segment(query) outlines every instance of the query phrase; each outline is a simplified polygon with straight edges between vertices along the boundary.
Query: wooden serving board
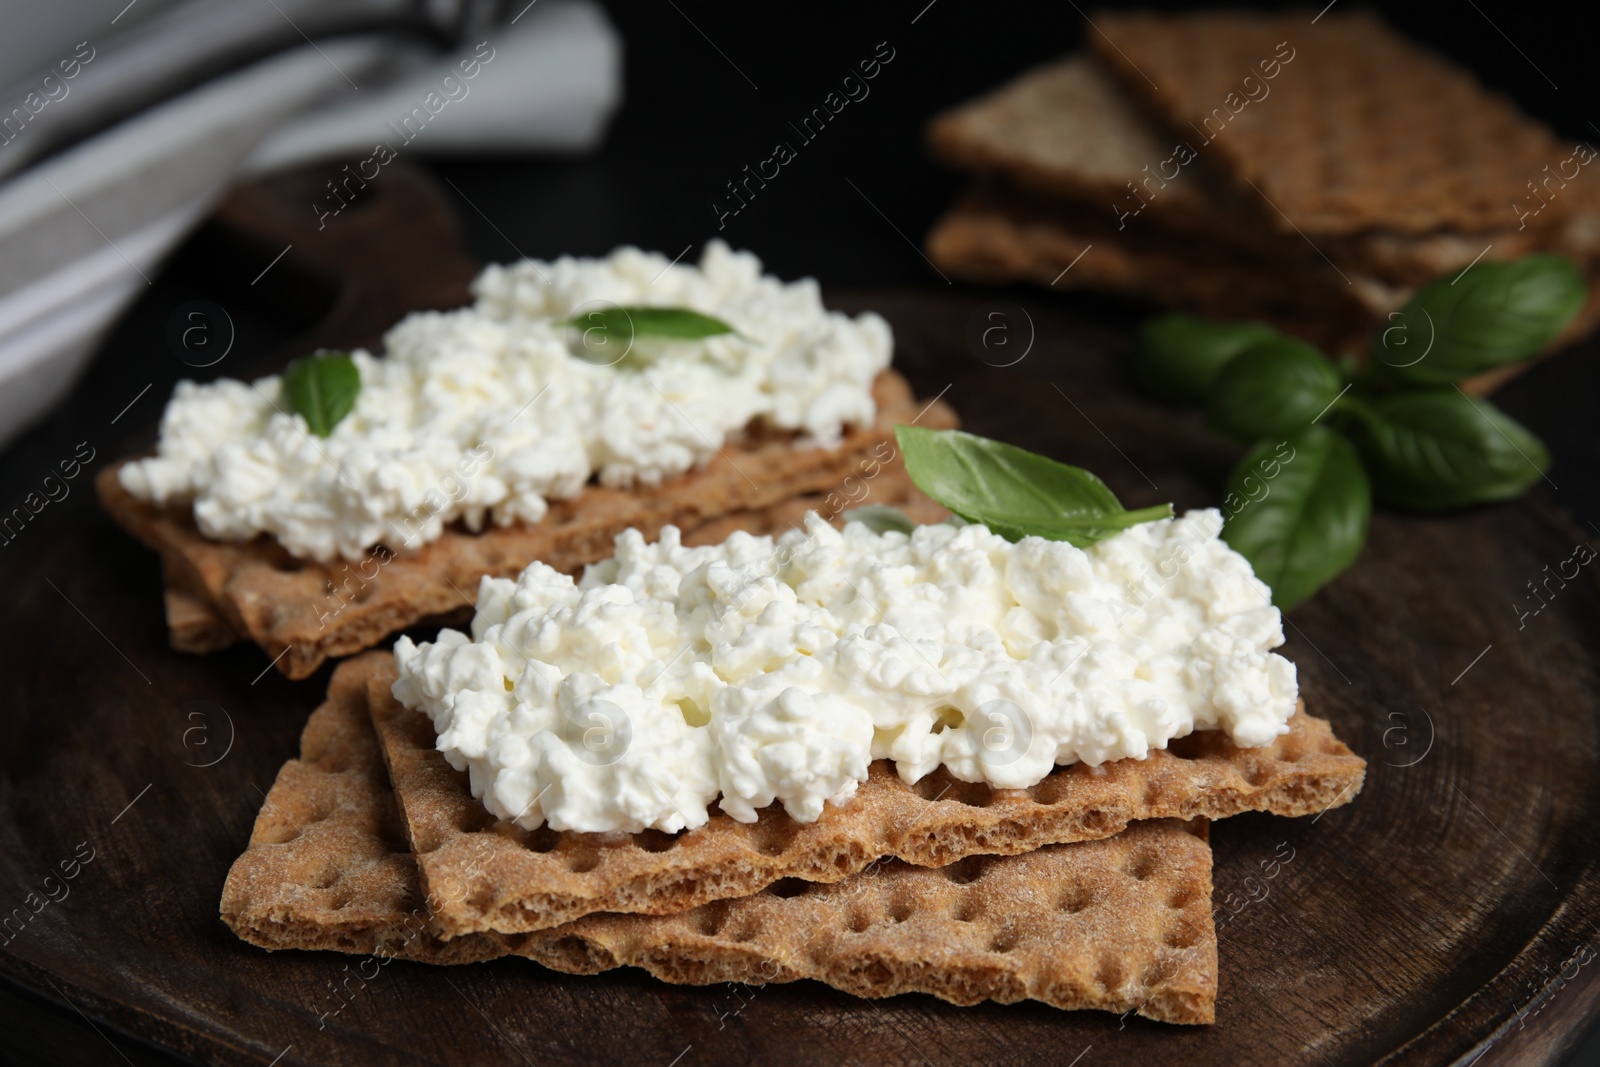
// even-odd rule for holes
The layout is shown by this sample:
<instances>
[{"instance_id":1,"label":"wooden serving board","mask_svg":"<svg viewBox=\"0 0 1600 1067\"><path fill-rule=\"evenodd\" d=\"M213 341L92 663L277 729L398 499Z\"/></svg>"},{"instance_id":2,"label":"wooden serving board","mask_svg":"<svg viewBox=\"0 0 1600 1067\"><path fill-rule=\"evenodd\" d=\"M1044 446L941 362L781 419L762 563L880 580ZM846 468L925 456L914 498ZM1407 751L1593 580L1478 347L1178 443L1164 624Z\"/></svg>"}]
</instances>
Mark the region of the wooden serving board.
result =
<instances>
[{"instance_id":1,"label":"wooden serving board","mask_svg":"<svg viewBox=\"0 0 1600 1067\"><path fill-rule=\"evenodd\" d=\"M1215 1026L1191 1029L1028 1004L958 1008L921 995L868 1003L811 983L753 989L671 987L633 971L572 978L517 960L450 969L394 962L353 997L336 994L350 960L331 954L264 952L239 942L218 920L219 891L274 777L323 691L328 672L290 684L250 645L199 659L166 648L157 560L111 526L85 491L60 504L49 531L30 530L0 551L4 799L0 817L0 879L14 923L0 939L0 972L116 1027L203 1060L234 1064L823 1064L1310 1064L1547 1062L1600 1003L1593 956L1600 896L1600 687L1593 655L1600 633L1595 568L1551 589L1549 607L1520 621L1512 605L1569 559L1584 537L1538 503L1525 502L1438 520L1376 516L1367 552L1347 575L1289 616L1289 645L1309 706L1371 763L1365 790L1352 804L1312 820L1243 816L1214 826L1222 979ZM1024 293L1025 310L992 307L993 293L945 291L834 295L838 307L881 311L897 332L897 363L925 396L943 392L971 428L1099 471L1130 507L1171 500L1181 508L1210 504L1234 454L1197 422L1139 399L1123 377L1127 336ZM292 243L273 283L291 301L301 286L343 285L332 312L284 358L316 345L369 341L409 309L461 303L471 271L444 203L420 175L397 167L373 196L318 235L303 207L310 175L287 175L240 190L218 214L222 228L261 260Z\"/></svg>"}]
</instances>

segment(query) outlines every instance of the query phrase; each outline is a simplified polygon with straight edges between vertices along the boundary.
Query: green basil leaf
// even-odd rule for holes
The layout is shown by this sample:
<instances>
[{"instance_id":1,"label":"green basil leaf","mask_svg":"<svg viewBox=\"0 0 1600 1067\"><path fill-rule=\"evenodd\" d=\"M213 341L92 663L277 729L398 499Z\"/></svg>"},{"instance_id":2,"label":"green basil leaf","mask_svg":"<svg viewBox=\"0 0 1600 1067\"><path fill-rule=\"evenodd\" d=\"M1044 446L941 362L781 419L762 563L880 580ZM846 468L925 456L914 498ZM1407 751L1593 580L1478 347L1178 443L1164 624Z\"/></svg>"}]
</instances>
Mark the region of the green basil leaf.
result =
<instances>
[{"instance_id":1,"label":"green basil leaf","mask_svg":"<svg viewBox=\"0 0 1600 1067\"><path fill-rule=\"evenodd\" d=\"M326 438L354 407L361 385L360 371L348 354L323 349L311 356L295 360L285 370L282 377L282 394L293 410L304 418L311 433Z\"/></svg>"},{"instance_id":2,"label":"green basil leaf","mask_svg":"<svg viewBox=\"0 0 1600 1067\"><path fill-rule=\"evenodd\" d=\"M1139 332L1135 361L1137 376L1142 384L1152 395L1173 403L1201 404L1218 374L1236 356L1252 344L1278 337L1276 331L1258 322L1217 322L1179 314L1166 314L1146 320Z\"/></svg>"},{"instance_id":3,"label":"green basil leaf","mask_svg":"<svg viewBox=\"0 0 1600 1067\"><path fill-rule=\"evenodd\" d=\"M1556 338L1578 312L1586 298L1585 280L1576 266L1560 256L1538 254L1509 263L1489 262L1476 264L1460 274L1441 277L1423 288L1395 315L1372 347L1373 364L1380 375L1396 381L1421 384L1448 384L1495 367L1533 356Z\"/></svg>"},{"instance_id":4,"label":"green basil leaf","mask_svg":"<svg viewBox=\"0 0 1600 1067\"><path fill-rule=\"evenodd\" d=\"M1223 539L1250 561L1257 577L1271 587L1273 603L1284 610L1296 605L1352 564L1365 542L1372 508L1372 492L1353 446L1343 436L1322 425L1311 425L1298 430L1283 442L1265 441L1252 448L1229 478ZM1269 468L1277 472L1269 481L1258 473ZM1293 450L1289 459L1282 459L1284 443Z\"/></svg>"},{"instance_id":5,"label":"green basil leaf","mask_svg":"<svg viewBox=\"0 0 1600 1067\"><path fill-rule=\"evenodd\" d=\"M1267 437L1280 438L1314 421L1339 395L1343 383L1336 367L1314 347L1286 336L1253 343L1221 370L1210 391L1207 406L1208 422L1221 433L1246 441Z\"/></svg>"},{"instance_id":6,"label":"green basil leaf","mask_svg":"<svg viewBox=\"0 0 1600 1067\"><path fill-rule=\"evenodd\" d=\"M615 343L623 349L637 336L648 336L676 340L692 340L737 332L730 325L714 317L684 308L641 306L611 306L592 310L562 321L558 325L582 329L587 337L597 330L603 335L597 340L603 343Z\"/></svg>"},{"instance_id":7,"label":"green basil leaf","mask_svg":"<svg viewBox=\"0 0 1600 1067\"><path fill-rule=\"evenodd\" d=\"M1399 393L1365 402L1353 408L1358 417L1350 429L1372 476L1375 493L1385 503L1402 508L1434 510L1512 498L1521 494L1549 468L1550 454L1537 437L1486 400L1467 397L1452 387Z\"/></svg>"},{"instance_id":8,"label":"green basil leaf","mask_svg":"<svg viewBox=\"0 0 1600 1067\"><path fill-rule=\"evenodd\" d=\"M916 526L902 510L893 507L881 505L866 505L861 507L846 510L841 514L845 522L860 522L876 533L898 532L910 534Z\"/></svg>"},{"instance_id":9,"label":"green basil leaf","mask_svg":"<svg viewBox=\"0 0 1600 1067\"><path fill-rule=\"evenodd\" d=\"M1094 474L1000 442L955 430L934 430L902 425L895 430L909 475L920 490L957 515L1013 541L1026 536L1036 536L1086 547L1132 525L1172 516L1171 504L1132 511L1125 510L1110 489Z\"/></svg>"}]
</instances>

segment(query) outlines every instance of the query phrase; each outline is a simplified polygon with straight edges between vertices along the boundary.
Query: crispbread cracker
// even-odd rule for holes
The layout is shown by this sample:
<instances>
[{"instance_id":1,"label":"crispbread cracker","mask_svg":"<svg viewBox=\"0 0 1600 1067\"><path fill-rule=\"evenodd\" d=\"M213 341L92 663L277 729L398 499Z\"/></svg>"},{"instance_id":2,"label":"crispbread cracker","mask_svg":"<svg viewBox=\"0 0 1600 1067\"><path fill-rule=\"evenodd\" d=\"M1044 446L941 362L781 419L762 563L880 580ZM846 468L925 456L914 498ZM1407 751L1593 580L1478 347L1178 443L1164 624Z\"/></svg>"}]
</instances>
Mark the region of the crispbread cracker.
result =
<instances>
[{"instance_id":1,"label":"crispbread cracker","mask_svg":"<svg viewBox=\"0 0 1600 1067\"><path fill-rule=\"evenodd\" d=\"M437 963L464 963L518 953L558 970L587 973L633 964L669 981L766 983L811 977L863 997L922 991L959 1003L1035 999L1063 1008L1096 1008L1180 1023L1212 1022L1217 981L1216 938L1211 916L1211 858L1202 827L1168 820L1140 824L1112 838L930 869L888 861L831 886L778 885L760 893L671 916L597 915L545 931L520 935L476 934L445 941L434 936L364 700L370 656L340 665L304 732L300 758L285 764L267 797L246 850L230 871L222 898L221 917L245 941L270 949L325 949Z\"/></svg>"},{"instance_id":2,"label":"crispbread cracker","mask_svg":"<svg viewBox=\"0 0 1600 1067\"><path fill-rule=\"evenodd\" d=\"M1109 215L1113 205L1130 197L1129 183L1144 179L1146 167L1153 171L1172 154L1173 144L1146 120L1118 84L1086 53L1031 70L991 93L937 116L928 126L928 143L936 156L953 165L980 173L1002 173L1022 184L1049 193L1087 200ZM1215 231L1216 200L1186 171L1179 171L1177 179L1165 180L1157 173L1158 192L1148 210L1181 225L1186 222Z\"/></svg>"},{"instance_id":3,"label":"crispbread cracker","mask_svg":"<svg viewBox=\"0 0 1600 1067\"><path fill-rule=\"evenodd\" d=\"M1331 285L1292 266L1273 262L1254 262L1193 241L1173 240L1171 234L1147 230L1119 239L1081 224L1082 216L1074 212L1041 210L1037 200L988 185L969 193L936 223L926 242L928 256L947 274L978 282L1031 281L1057 289L1086 288L1119 292L1212 318L1260 320L1333 353L1350 352L1363 360L1387 313L1402 306L1413 291L1349 269L1350 286ZM1590 334L1600 322L1600 265L1589 259L1586 265L1589 298L1576 317L1544 351L1553 352ZM1459 383L1469 395L1487 395L1530 365L1525 361L1498 368Z\"/></svg>"},{"instance_id":4,"label":"crispbread cracker","mask_svg":"<svg viewBox=\"0 0 1600 1067\"><path fill-rule=\"evenodd\" d=\"M736 530L758 535L775 534L799 525L807 512L814 511L831 517L836 526L842 524L850 508L843 506L856 497L855 507L869 502L902 510L913 523L943 522L948 512L914 487L901 464L883 470L869 485L859 482L855 493L810 493L757 510L733 512L694 528L683 536L684 545L718 545ZM202 590L193 589L185 569L162 560L169 642L175 650L202 654L221 650L242 640ZM441 625L470 621L473 607L465 604L456 614L440 618Z\"/></svg>"},{"instance_id":5,"label":"crispbread cracker","mask_svg":"<svg viewBox=\"0 0 1600 1067\"><path fill-rule=\"evenodd\" d=\"M797 446L794 435L754 431L728 445L706 466L653 487L639 486L624 490L591 485L571 500L551 501L549 514L540 523L488 528L478 535L454 529L408 556L374 555L356 565L296 560L267 536L244 542L215 541L200 534L187 507L157 508L132 497L119 483L115 463L95 479L102 503L120 526L161 554L178 588L199 590L234 632L249 635L290 678L306 678L328 657L345 655L371 646L389 634L469 607L483 575L514 576L536 559L568 572L611 554L615 535L633 526L652 536L669 523L688 531L731 512L758 510L803 494L834 490L847 479L861 480L896 464L892 425L920 417L920 426L954 426L955 415L942 402L919 403L899 375L886 370L874 385L879 415L872 426L850 429L835 448Z\"/></svg>"},{"instance_id":6,"label":"crispbread cracker","mask_svg":"<svg viewBox=\"0 0 1600 1067\"><path fill-rule=\"evenodd\" d=\"M1381 317L1376 306L1398 307L1407 295L1359 275L1360 285L1329 284L1319 269L1324 265L1295 266L1228 255L1217 246L1191 240L1174 240L1172 234L1147 228L1124 236L1095 229L1091 221L1069 212L1047 212L989 185L969 193L936 222L925 243L929 258L949 275L979 282L1031 281L1054 289L1092 289L1119 292L1212 318L1259 319L1335 352L1357 340Z\"/></svg>"},{"instance_id":7,"label":"crispbread cracker","mask_svg":"<svg viewBox=\"0 0 1600 1067\"><path fill-rule=\"evenodd\" d=\"M332 674L326 699L311 715L301 735L300 756L283 765L256 819L246 851L232 864L219 905L222 919L244 940L272 949L289 947L384 954L444 963L467 962L506 954L514 941L494 935L475 935L444 942L432 935L414 861L407 848L366 706L366 659L387 654L375 653L341 664Z\"/></svg>"},{"instance_id":8,"label":"crispbread cracker","mask_svg":"<svg viewBox=\"0 0 1600 1067\"><path fill-rule=\"evenodd\" d=\"M1166 131L1144 114L1111 74L1088 54L1077 54L1030 71L985 96L935 117L927 133L933 153L950 164L1082 207L1077 218L1058 225L1087 234L1083 243L1124 244L1129 233L1148 233L1196 258L1217 258L1218 249L1254 257L1247 268L1224 267L1222 288L1260 289L1264 282L1286 290L1285 267L1297 293L1347 285L1340 270L1358 285L1364 280L1395 287L1418 286L1477 261L1490 245L1487 258L1509 260L1538 251L1559 251L1583 262L1596 254L1597 229L1591 216L1574 217L1557 229L1513 226L1511 214L1494 233L1439 232L1404 234L1375 231L1319 239L1314 247L1296 233L1277 232L1216 173L1194 130ZM1149 291L1192 288L1189 271L1205 272L1204 263L1177 271L1159 261L1146 269L1134 264L1128 271ZM1102 263L1084 274L1106 274L1111 268ZM1196 157L1185 164L1180 148L1194 151ZM1196 238L1212 243L1196 256ZM1574 203L1588 189L1572 189Z\"/></svg>"},{"instance_id":9,"label":"crispbread cracker","mask_svg":"<svg viewBox=\"0 0 1600 1067\"><path fill-rule=\"evenodd\" d=\"M436 732L425 714L402 707L389 692L395 675L392 657L376 653L355 661L368 678L370 708L438 931L448 937L490 930L507 933L545 929L597 911L670 914L724 898L749 895L783 877L833 883L888 855L921 866L942 866L974 854L1019 854L1050 844L1109 837L1138 819L1222 817L1252 810L1300 816L1342 805L1355 795L1364 779L1365 763L1334 737L1328 723L1299 711L1291 720L1291 732L1260 749L1236 749L1220 731L1198 732L1140 760L1119 760L1094 769L1081 764L1060 767L1029 790L1003 790L958 781L941 768L908 787L886 761L875 761L853 799L809 824L797 823L777 805L763 809L757 822L744 824L716 811L705 826L673 836L651 829L638 834L560 833L546 826L531 832L492 816L470 792L465 773L453 770L435 747Z\"/></svg>"},{"instance_id":10,"label":"crispbread cracker","mask_svg":"<svg viewBox=\"0 0 1600 1067\"><path fill-rule=\"evenodd\" d=\"M809 977L857 996L878 997L920 991L957 1004L1034 999L1065 1009L1096 1008L1178 1023L1214 1022L1217 965L1215 932L1211 916L1211 858L1203 821L1158 820L1139 823L1110 838L1056 845L1014 856L973 856L939 869L887 861L831 885L783 884L746 897L717 901L685 913L661 916L596 914L533 937L521 952L557 969L585 970L598 963L637 965L665 981L691 984L780 982Z\"/></svg>"},{"instance_id":11,"label":"crispbread cracker","mask_svg":"<svg viewBox=\"0 0 1600 1067\"><path fill-rule=\"evenodd\" d=\"M1312 12L1295 10L1281 13L1209 11L1173 16L1108 11L1096 14L1088 40L1097 57L1176 134L1208 140L1199 150L1215 157L1241 194L1255 195L1263 220L1284 233L1345 234L1376 228L1402 233L1500 230L1517 221L1511 204L1529 198L1527 183L1567 154L1551 132L1499 95L1486 90L1467 72L1396 34L1373 13L1330 11L1312 24ZM1574 203L1557 199L1529 223L1541 228L1558 223ZM1263 81L1263 63L1279 63L1274 79Z\"/></svg>"},{"instance_id":12,"label":"crispbread cracker","mask_svg":"<svg viewBox=\"0 0 1600 1067\"><path fill-rule=\"evenodd\" d=\"M162 557L165 614L171 647L178 651L201 654L219 651L239 642L242 638L227 622L192 576L188 569Z\"/></svg>"}]
</instances>

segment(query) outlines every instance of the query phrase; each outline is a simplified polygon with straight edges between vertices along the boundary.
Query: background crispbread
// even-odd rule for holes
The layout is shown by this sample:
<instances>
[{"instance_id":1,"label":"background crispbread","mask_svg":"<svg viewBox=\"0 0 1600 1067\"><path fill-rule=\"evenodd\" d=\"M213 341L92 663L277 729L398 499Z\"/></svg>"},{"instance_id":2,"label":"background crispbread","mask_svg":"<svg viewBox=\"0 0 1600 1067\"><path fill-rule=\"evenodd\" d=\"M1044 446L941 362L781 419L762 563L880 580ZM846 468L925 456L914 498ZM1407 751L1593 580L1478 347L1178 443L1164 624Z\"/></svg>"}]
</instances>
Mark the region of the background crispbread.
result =
<instances>
[{"instance_id":1,"label":"background crispbread","mask_svg":"<svg viewBox=\"0 0 1600 1067\"><path fill-rule=\"evenodd\" d=\"M1331 286L1303 269L1221 254L1216 246L1191 239L1177 242L1147 229L1133 240L1108 237L1060 213L1045 214L1022 207L1017 199L987 188L972 191L939 219L925 242L929 258L950 275L978 282L1030 281L1058 289L1084 288L1116 291L1212 318L1258 319L1335 351L1359 340L1376 316L1360 299L1396 306L1405 298L1373 279L1361 278L1359 286Z\"/></svg>"},{"instance_id":2,"label":"background crispbread","mask_svg":"<svg viewBox=\"0 0 1600 1067\"><path fill-rule=\"evenodd\" d=\"M1176 151L1181 144L1193 150L1202 139L1192 130L1168 131L1139 108L1101 63L1085 53L1031 70L990 94L935 117L927 132L931 150L942 160L990 179L990 199L1018 213L1038 213L1038 197L995 195L995 178L1092 211L1060 226L1112 238L1102 248L1142 233L1168 244L1182 243L1194 250L1196 237L1214 243L1196 258L1228 253L1251 256L1249 270L1268 279L1290 274L1299 293L1345 286L1346 280L1398 287L1419 286L1444 273L1466 267L1492 246L1488 258L1509 260L1540 250L1558 250L1581 261L1596 255L1596 202L1586 189L1560 189L1578 212L1556 229L1514 228L1509 213L1495 232L1405 234L1373 231L1320 239L1314 248L1295 232L1281 233L1266 223L1259 208L1228 188L1226 177L1216 172L1210 151L1200 151L1185 165ZM1133 270L1142 288L1167 291L1167 272ZM1106 287L1132 290L1107 278ZM1540 168L1530 160L1530 175Z\"/></svg>"},{"instance_id":3,"label":"background crispbread","mask_svg":"<svg viewBox=\"0 0 1600 1067\"><path fill-rule=\"evenodd\" d=\"M919 403L899 375L886 370L874 384L879 416L872 426L850 430L834 448L795 447L793 435L754 434L730 443L709 465L656 486L616 490L591 485L570 501L552 501L549 515L541 523L488 528L478 535L452 529L417 552L380 565L378 556L358 564L322 564L293 558L267 537L241 543L217 541L201 536L186 508L157 509L134 498L117 482L118 463L101 472L95 482L104 506L124 529L160 553L177 588L200 591L233 631L249 635L291 679L307 677L327 658L366 649L390 633L453 613L470 604L482 575L515 575L536 558L569 572L610 554L615 535L632 525L652 536L669 523L689 531L731 512L764 508L799 495L836 489L847 478L894 465L893 424L919 417L921 426L954 426L955 414L942 402Z\"/></svg>"},{"instance_id":4,"label":"background crispbread","mask_svg":"<svg viewBox=\"0 0 1600 1067\"><path fill-rule=\"evenodd\" d=\"M243 939L268 949L324 949L454 964L519 953L556 969L587 974L622 965L637 965L668 981L765 983L811 977L860 996L921 991L959 1003L1037 999L1059 1007L1132 1011L1164 1022L1211 1023L1217 980L1216 940L1211 918L1211 858L1202 827L1169 820L1144 823L1112 838L932 869L887 862L832 886L783 886L670 917L598 915L539 933L509 936L487 933L442 941L432 934L364 701L366 674L359 659L341 665L303 735L301 756L283 767L260 812L248 848L230 871L221 902L222 919Z\"/></svg>"},{"instance_id":5,"label":"background crispbread","mask_svg":"<svg viewBox=\"0 0 1600 1067\"><path fill-rule=\"evenodd\" d=\"M1114 205L1130 198L1129 183L1138 181L1147 167L1153 171L1172 154L1174 146L1144 119L1135 104L1089 55L1081 54L1034 69L985 96L937 116L928 126L928 142L935 156L955 166L980 173L1001 173L1044 192L1091 200L1109 215ZM1164 184L1148 209L1181 224L1186 219L1213 231L1216 203L1185 170L1175 179Z\"/></svg>"},{"instance_id":6,"label":"background crispbread","mask_svg":"<svg viewBox=\"0 0 1600 1067\"><path fill-rule=\"evenodd\" d=\"M1192 242L1171 243L1154 236L1120 242L1075 229L1062 213L1040 214L1022 208L1011 198L979 189L969 194L937 221L926 242L928 257L949 275L979 282L1033 281L1051 288L1086 288L1121 292L1210 318L1259 320L1319 346L1329 353L1349 352L1364 359L1384 308L1397 309L1411 293L1358 273L1349 273L1350 286L1327 287L1307 282L1296 272L1274 263L1247 263ZM1588 335L1600 322L1600 264L1587 265L1589 295L1583 309L1545 351L1555 351ZM1461 382L1463 392L1485 396L1528 366L1516 362Z\"/></svg>"},{"instance_id":7,"label":"background crispbread","mask_svg":"<svg viewBox=\"0 0 1600 1067\"><path fill-rule=\"evenodd\" d=\"M1106 837L1141 819L1221 817L1253 810L1300 816L1346 803L1360 789L1366 764L1333 736L1327 722L1297 712L1288 735L1261 749L1235 749L1220 732L1198 732L1142 759L1062 767L1028 790L1001 790L956 780L942 769L906 786L886 761L875 761L854 799L810 824L797 823L775 804L748 825L715 811L706 826L674 836L657 831L629 834L558 832L546 826L531 832L494 817L470 794L466 773L454 771L436 749L434 727L424 714L403 708L389 692L395 674L391 657L375 653L356 661L368 678L370 708L438 931L448 937L488 930L512 933L543 929L600 911L667 914L724 898L748 895L783 877L832 883L887 855L921 866L941 866L973 854L1020 854L1048 844Z\"/></svg>"},{"instance_id":8,"label":"background crispbread","mask_svg":"<svg viewBox=\"0 0 1600 1067\"><path fill-rule=\"evenodd\" d=\"M1301 231L1314 237L1377 228L1403 233L1498 230L1516 221L1511 204L1528 196L1527 182L1566 154L1550 132L1456 66L1398 36L1373 14L1331 12L1312 24L1309 12L1299 10L1278 14L1214 11L1166 17L1143 13L1098 12L1088 40L1097 57L1172 130L1211 138L1201 151L1216 154L1241 193L1259 196L1262 217L1283 232ZM1281 45L1294 51L1259 102L1230 106L1246 98L1245 77L1261 78L1260 62L1273 60ZM1558 223L1569 207L1558 200L1534 221L1540 228Z\"/></svg>"}]
</instances>

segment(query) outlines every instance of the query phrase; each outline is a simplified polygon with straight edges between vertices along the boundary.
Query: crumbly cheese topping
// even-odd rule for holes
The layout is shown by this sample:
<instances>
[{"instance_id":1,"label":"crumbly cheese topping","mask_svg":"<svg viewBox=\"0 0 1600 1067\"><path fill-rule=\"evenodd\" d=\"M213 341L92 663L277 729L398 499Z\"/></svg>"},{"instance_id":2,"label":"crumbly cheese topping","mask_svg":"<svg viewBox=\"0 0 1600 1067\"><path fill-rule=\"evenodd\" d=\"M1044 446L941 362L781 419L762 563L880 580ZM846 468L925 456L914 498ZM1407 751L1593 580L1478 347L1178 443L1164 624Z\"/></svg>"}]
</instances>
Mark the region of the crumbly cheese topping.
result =
<instances>
[{"instance_id":1,"label":"crumbly cheese topping","mask_svg":"<svg viewBox=\"0 0 1600 1067\"><path fill-rule=\"evenodd\" d=\"M1011 544L983 526L943 524L880 534L857 522L836 530L816 516L778 539L735 533L719 546L686 548L672 526L652 545L633 529L617 538L615 558L589 567L580 582L535 562L517 580L484 578L470 634L445 629L433 643L397 642L395 698L432 716L441 750L492 813L525 826L590 831L676 830L705 823L711 803L742 822L776 801L801 822L852 796L873 759L889 758L911 783L942 765L959 779L1015 789L1037 783L1057 764L1136 758L1196 729L1222 729L1240 746L1262 746L1284 732L1298 700L1295 666L1270 650L1283 643L1281 616L1247 561L1218 538L1222 516L1211 509L1133 527L1087 549L1032 537Z\"/></svg>"},{"instance_id":2,"label":"crumbly cheese topping","mask_svg":"<svg viewBox=\"0 0 1600 1067\"><path fill-rule=\"evenodd\" d=\"M363 381L354 409L325 439L313 436L282 394L279 376L244 381L180 382L162 420L156 456L123 467L121 484L140 499L163 504L191 501L200 531L217 539L247 539L266 532L299 557L356 559L379 541L402 552L438 538L447 524L538 522L547 512L547 500L572 497L595 475L606 485L652 484L703 463L754 418L824 443L873 418L872 379L889 364L893 340L887 322L870 312L854 319L825 309L814 279L786 284L763 274L757 258L712 241L698 266L670 265L665 257L626 247L603 259L565 258L489 267L473 284L476 304L456 311L413 313L387 333L384 359L359 349L353 355ZM624 356L607 336L562 325L567 318L610 305L684 307L720 318L738 333L671 343L640 334Z\"/></svg>"}]
</instances>

